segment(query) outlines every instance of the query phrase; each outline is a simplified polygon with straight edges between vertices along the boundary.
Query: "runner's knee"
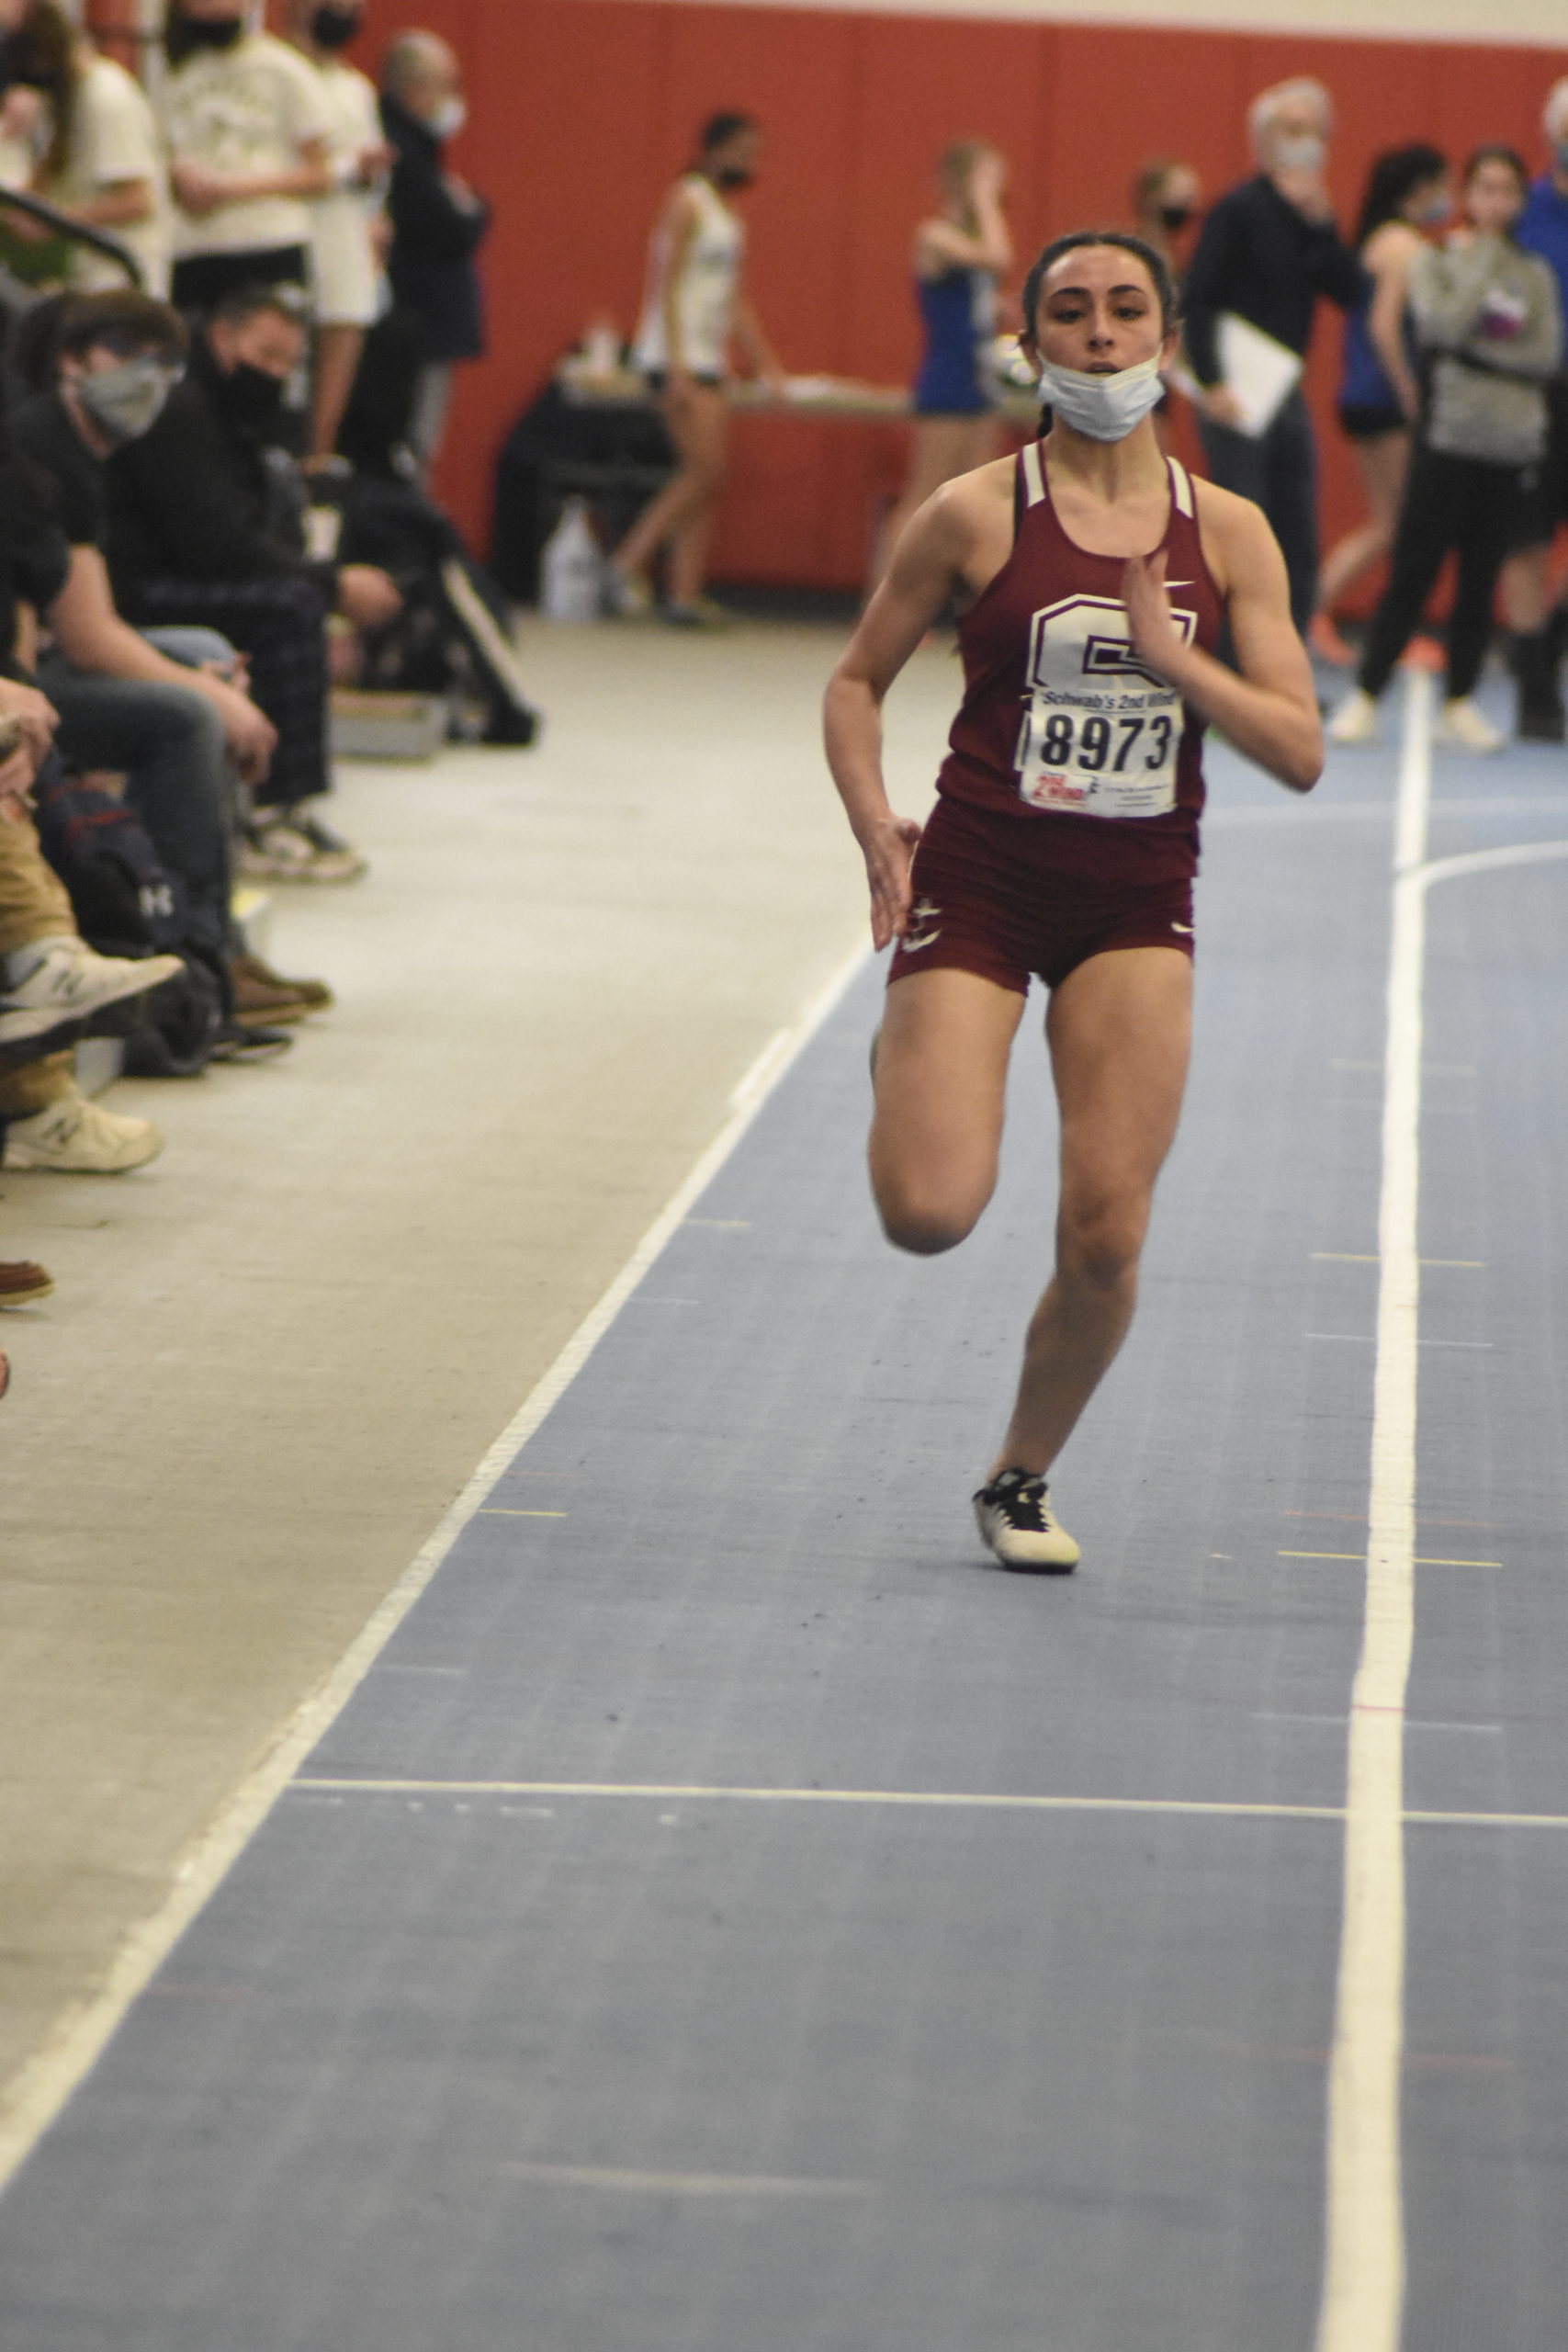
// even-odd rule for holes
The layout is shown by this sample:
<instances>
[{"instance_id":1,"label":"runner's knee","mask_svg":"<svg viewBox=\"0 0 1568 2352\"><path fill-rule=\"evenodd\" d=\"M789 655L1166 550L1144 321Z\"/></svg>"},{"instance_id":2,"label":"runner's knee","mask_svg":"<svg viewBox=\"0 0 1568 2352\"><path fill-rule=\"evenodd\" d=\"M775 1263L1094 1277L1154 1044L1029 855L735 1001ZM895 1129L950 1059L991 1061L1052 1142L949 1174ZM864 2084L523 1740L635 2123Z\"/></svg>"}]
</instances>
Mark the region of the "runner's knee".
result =
<instances>
[{"instance_id":1,"label":"runner's knee","mask_svg":"<svg viewBox=\"0 0 1568 2352\"><path fill-rule=\"evenodd\" d=\"M1096 1290L1113 1291L1135 1276L1146 1223L1146 1205L1141 1202L1104 1197L1078 1202L1064 1202L1059 1218L1058 1258L1060 1271Z\"/></svg>"},{"instance_id":2,"label":"runner's knee","mask_svg":"<svg viewBox=\"0 0 1568 2352\"><path fill-rule=\"evenodd\" d=\"M986 1194L972 1202L960 1199L942 1190L873 1170L874 1196L886 1238L895 1246L914 1255L939 1255L959 1245L973 1230L985 1205Z\"/></svg>"}]
</instances>

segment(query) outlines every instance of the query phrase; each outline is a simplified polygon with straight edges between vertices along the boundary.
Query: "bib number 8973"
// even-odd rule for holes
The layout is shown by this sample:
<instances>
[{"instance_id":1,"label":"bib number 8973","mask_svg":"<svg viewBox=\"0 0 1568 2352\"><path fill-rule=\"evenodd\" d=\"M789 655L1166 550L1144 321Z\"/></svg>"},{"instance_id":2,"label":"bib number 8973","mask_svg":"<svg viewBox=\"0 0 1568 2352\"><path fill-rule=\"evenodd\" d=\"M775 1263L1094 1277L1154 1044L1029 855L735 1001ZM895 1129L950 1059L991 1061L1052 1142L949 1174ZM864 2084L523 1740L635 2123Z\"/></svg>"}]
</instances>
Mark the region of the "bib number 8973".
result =
<instances>
[{"instance_id":1,"label":"bib number 8973","mask_svg":"<svg viewBox=\"0 0 1568 2352\"><path fill-rule=\"evenodd\" d=\"M1174 730L1172 719L1162 714L1116 718L1056 709L1049 714L1037 741L1037 755L1044 765L1057 767L1075 766L1092 775L1107 772L1120 775L1138 766L1155 772L1168 763Z\"/></svg>"}]
</instances>

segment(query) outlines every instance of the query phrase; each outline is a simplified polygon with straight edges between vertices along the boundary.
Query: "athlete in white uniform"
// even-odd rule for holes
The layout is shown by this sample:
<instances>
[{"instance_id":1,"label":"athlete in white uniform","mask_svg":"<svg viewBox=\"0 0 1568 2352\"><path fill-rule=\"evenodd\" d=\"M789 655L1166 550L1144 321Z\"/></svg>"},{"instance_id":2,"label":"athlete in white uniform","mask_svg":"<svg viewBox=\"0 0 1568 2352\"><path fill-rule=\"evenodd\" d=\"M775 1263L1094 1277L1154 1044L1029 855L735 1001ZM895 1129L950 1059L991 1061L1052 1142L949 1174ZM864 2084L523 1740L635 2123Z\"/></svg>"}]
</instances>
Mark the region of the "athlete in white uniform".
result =
<instances>
[{"instance_id":1,"label":"athlete in white uniform","mask_svg":"<svg viewBox=\"0 0 1568 2352\"><path fill-rule=\"evenodd\" d=\"M290 0L289 40L317 73L328 122L327 151L335 186L311 207L311 288L317 322L310 462L330 460L364 350L366 334L381 311L382 274L378 243L384 220L383 192L391 159L381 128L377 90L369 79L338 54L362 28L364 0Z\"/></svg>"},{"instance_id":2,"label":"athlete in white uniform","mask_svg":"<svg viewBox=\"0 0 1568 2352\"><path fill-rule=\"evenodd\" d=\"M728 199L753 180L760 144L758 126L742 114L716 115L703 130L697 164L677 185L664 205L651 243L647 295L635 358L659 391L666 423L680 459L679 469L616 550L610 567L608 594L613 610L626 616L650 611L653 598L646 570L661 547L670 549L664 616L676 625L699 626L723 617L702 595L713 511L725 479L728 415L725 390L731 337L739 338L755 372L778 384L783 374L742 288L743 229Z\"/></svg>"}]
</instances>

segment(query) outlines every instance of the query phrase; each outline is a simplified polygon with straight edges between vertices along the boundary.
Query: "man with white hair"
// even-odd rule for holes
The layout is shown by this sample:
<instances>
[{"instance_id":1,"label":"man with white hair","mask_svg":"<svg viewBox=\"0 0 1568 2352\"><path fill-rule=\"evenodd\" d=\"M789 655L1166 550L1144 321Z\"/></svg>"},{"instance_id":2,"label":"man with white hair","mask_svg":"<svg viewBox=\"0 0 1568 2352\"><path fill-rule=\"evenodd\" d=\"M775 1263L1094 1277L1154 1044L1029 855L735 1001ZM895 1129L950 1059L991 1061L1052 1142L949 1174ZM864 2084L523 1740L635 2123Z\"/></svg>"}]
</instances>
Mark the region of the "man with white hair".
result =
<instances>
[{"instance_id":1,"label":"man with white hair","mask_svg":"<svg viewBox=\"0 0 1568 2352\"><path fill-rule=\"evenodd\" d=\"M1568 717L1558 678L1568 639L1568 592L1551 608L1550 545L1559 526L1568 520L1568 368L1548 384L1549 444L1521 521L1516 552L1504 571L1504 609L1514 635L1509 655L1518 688L1517 732L1523 739L1562 743L1568 733ZM1513 232L1518 245L1545 260L1558 278L1564 318L1568 318L1568 78L1555 83L1547 97L1542 120L1551 158L1548 170L1535 182Z\"/></svg>"},{"instance_id":2,"label":"man with white hair","mask_svg":"<svg viewBox=\"0 0 1568 2352\"><path fill-rule=\"evenodd\" d=\"M1247 118L1258 174L1217 200L1204 222L1184 288L1187 352L1201 388L1200 428L1213 480L1261 506L1285 555L1295 626L1304 632L1314 605L1318 555L1314 443L1308 411L1298 382L1259 434L1247 433L1235 390L1225 382L1221 356L1221 320L1229 313L1304 359L1319 298L1350 310L1364 290L1359 263L1339 238L1323 176L1333 111L1328 93L1316 80L1298 78L1274 85L1255 98Z\"/></svg>"},{"instance_id":3,"label":"man with white hair","mask_svg":"<svg viewBox=\"0 0 1568 2352\"><path fill-rule=\"evenodd\" d=\"M475 256L491 221L489 206L445 165L445 144L461 130L467 118L460 62L449 45L434 33L414 29L396 36L386 52L382 74L382 122L394 158L388 202L393 237L389 273L395 303L420 322L423 334L423 365L409 439L424 469L432 465L444 430L455 364L482 356L485 349L482 295Z\"/></svg>"}]
</instances>

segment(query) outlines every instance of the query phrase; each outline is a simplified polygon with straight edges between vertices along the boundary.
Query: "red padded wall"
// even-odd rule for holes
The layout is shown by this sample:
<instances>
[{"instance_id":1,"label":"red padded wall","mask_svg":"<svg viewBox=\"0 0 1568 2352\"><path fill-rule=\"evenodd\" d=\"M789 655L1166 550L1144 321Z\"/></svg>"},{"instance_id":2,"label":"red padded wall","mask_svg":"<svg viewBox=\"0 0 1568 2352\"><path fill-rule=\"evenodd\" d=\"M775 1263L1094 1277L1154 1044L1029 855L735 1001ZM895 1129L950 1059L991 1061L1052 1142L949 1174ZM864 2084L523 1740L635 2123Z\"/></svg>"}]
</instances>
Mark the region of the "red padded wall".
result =
<instances>
[{"instance_id":1,"label":"red padded wall","mask_svg":"<svg viewBox=\"0 0 1568 2352\"><path fill-rule=\"evenodd\" d=\"M694 124L720 105L756 111L768 130L763 177L748 202L752 290L788 367L897 381L908 376L916 347L907 256L936 153L949 139L975 131L996 140L1013 164L1012 214L1021 249L1089 220L1123 219L1132 173L1153 153L1182 154L1215 192L1247 171L1244 107L1253 92L1289 72L1314 71L1333 89L1340 117L1332 178L1347 224L1370 156L1381 147L1428 136L1458 155L1481 140L1508 139L1540 160L1540 107L1568 51L1154 29L645 0L373 0L357 56L371 70L387 34L413 21L445 33L468 60L472 115L453 161L496 201L497 223L484 255L493 328L491 357L463 373L441 488L468 531L483 538L495 453L511 423L590 318L605 311L629 330L638 303L647 228L662 189L684 162ZM900 435L895 428L746 420L716 551L722 575L807 584L852 585L862 573L869 499L897 474ZM1329 414L1338 342L1334 317L1324 314L1311 379L1324 432L1326 528L1342 527L1357 505L1348 464Z\"/></svg>"}]
</instances>

